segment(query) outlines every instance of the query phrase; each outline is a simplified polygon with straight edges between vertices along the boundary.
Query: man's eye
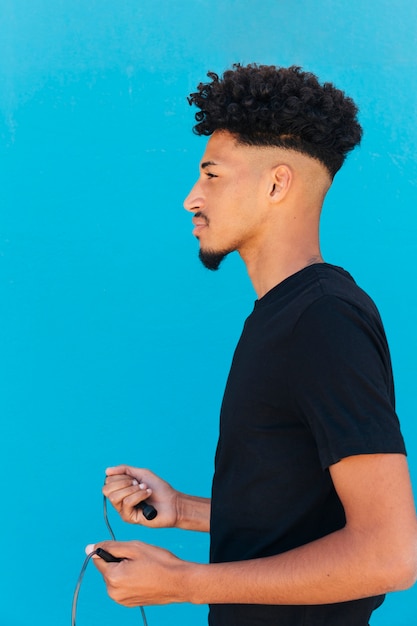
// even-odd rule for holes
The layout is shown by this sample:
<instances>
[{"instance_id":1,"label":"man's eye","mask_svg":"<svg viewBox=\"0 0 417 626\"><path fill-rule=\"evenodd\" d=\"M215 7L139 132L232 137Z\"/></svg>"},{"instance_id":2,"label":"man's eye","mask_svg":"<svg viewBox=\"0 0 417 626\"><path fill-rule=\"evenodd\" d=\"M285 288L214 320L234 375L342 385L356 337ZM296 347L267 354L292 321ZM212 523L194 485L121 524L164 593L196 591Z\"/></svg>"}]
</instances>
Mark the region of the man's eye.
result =
<instances>
[{"instance_id":1,"label":"man's eye","mask_svg":"<svg viewBox=\"0 0 417 626\"><path fill-rule=\"evenodd\" d=\"M217 176L210 172L206 172L206 176L211 179L212 178L216 178Z\"/></svg>"}]
</instances>

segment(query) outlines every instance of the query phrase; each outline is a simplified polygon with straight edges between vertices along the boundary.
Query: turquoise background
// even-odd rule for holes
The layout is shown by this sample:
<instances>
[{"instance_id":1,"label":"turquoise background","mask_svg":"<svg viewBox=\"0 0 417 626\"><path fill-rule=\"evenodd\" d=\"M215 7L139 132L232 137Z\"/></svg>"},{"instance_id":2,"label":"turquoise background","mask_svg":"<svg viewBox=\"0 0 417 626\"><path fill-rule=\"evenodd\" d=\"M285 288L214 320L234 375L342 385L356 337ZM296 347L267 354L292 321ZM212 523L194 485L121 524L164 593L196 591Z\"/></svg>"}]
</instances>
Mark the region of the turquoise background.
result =
<instances>
[{"instance_id":1,"label":"turquoise background","mask_svg":"<svg viewBox=\"0 0 417 626\"><path fill-rule=\"evenodd\" d=\"M199 264L189 216L181 204L196 176L205 141L192 135L193 113L185 99L209 70L221 72L236 61L302 66L343 89L357 101L365 133L362 146L351 155L328 196L323 217L322 242L326 261L345 266L379 304L390 342L397 385L398 408L408 445L413 481L417 484L416 317L417 83L416 0L321 0L261 0L0 0L0 307L0 386L2 507L1 626L69 625L73 590L83 561L85 544L109 537L102 518L101 486L105 467L121 462L151 467L183 491L209 495L219 407L233 348L255 296L240 259L233 254L216 275L208 272ZM90 565L81 590L77 626L140 624L140 614L109 601L99 574ZM138 538L167 547L182 558L206 561L207 536L173 530L151 531L124 525L111 510L115 532L120 539ZM371 626L415 626L417 588L391 596L375 615ZM206 624L206 608L182 605L148 608L149 626Z\"/></svg>"}]
</instances>

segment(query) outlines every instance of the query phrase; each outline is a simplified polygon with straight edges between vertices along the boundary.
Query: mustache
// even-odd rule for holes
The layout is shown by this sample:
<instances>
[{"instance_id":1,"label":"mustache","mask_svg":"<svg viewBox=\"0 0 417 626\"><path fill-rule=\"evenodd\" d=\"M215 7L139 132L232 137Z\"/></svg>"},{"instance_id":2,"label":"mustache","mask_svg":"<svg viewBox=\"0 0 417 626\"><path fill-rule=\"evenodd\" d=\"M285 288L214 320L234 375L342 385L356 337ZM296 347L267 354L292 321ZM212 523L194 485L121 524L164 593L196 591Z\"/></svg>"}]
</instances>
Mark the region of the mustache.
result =
<instances>
[{"instance_id":1,"label":"mustache","mask_svg":"<svg viewBox=\"0 0 417 626\"><path fill-rule=\"evenodd\" d=\"M204 220L207 225L209 225L209 220L205 214L203 212L199 211L194 214L195 219L196 218L200 218Z\"/></svg>"}]
</instances>

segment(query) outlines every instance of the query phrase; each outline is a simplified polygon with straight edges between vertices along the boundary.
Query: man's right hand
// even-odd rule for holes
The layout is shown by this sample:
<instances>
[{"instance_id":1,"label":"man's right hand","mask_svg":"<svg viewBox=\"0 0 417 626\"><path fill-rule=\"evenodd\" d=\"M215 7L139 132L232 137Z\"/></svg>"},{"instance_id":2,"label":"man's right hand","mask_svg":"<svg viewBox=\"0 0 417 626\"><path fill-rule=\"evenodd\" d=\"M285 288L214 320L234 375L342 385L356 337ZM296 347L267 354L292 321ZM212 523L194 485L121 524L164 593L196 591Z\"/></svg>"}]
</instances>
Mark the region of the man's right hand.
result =
<instances>
[{"instance_id":1,"label":"man's right hand","mask_svg":"<svg viewBox=\"0 0 417 626\"><path fill-rule=\"evenodd\" d=\"M175 527L178 521L178 499L181 495L166 482L147 469L137 468L125 465L121 465L106 469L106 479L103 492L125 522L157 528ZM157 515L152 521L148 521L143 514L141 509L134 506L145 500L157 509Z\"/></svg>"}]
</instances>

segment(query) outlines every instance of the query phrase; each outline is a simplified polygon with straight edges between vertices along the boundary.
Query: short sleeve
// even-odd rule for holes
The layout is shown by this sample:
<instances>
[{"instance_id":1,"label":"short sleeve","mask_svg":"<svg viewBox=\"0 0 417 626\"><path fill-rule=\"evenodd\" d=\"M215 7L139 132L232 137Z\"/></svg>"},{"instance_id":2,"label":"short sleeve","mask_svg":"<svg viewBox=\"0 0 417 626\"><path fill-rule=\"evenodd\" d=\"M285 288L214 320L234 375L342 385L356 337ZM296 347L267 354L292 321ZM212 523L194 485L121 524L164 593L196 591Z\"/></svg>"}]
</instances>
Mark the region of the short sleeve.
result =
<instances>
[{"instance_id":1,"label":"short sleeve","mask_svg":"<svg viewBox=\"0 0 417 626\"><path fill-rule=\"evenodd\" d=\"M297 414L312 432L316 442L322 467L325 468L348 456L375 453L406 453L395 408L393 378L389 351L383 327L376 309L364 310L341 298L330 295L323 295L306 309L294 326L290 347L288 369L289 384Z\"/></svg>"}]
</instances>

